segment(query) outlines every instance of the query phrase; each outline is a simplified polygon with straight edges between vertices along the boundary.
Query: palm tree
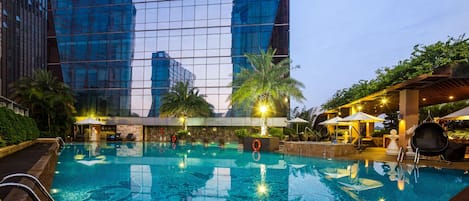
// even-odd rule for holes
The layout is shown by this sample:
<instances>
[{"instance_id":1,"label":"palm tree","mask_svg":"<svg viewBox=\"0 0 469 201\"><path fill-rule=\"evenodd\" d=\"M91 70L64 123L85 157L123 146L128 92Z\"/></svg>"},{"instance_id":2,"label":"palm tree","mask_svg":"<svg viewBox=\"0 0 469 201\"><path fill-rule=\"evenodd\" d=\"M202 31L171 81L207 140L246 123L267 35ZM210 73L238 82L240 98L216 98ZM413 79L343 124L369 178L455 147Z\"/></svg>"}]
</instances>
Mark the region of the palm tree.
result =
<instances>
[{"instance_id":1,"label":"palm tree","mask_svg":"<svg viewBox=\"0 0 469 201\"><path fill-rule=\"evenodd\" d=\"M71 89L64 83L59 81L58 81L48 70L36 70L32 77L23 77L13 84L14 91L13 94L13 98L19 103L24 105L30 109L31 116L35 119L39 127L43 131L47 131L51 134L64 134L71 129L74 120L73 115L75 112L74 104L75 100Z\"/></svg>"},{"instance_id":2,"label":"palm tree","mask_svg":"<svg viewBox=\"0 0 469 201\"><path fill-rule=\"evenodd\" d=\"M261 108L261 117L263 120L261 130L261 135L265 135L267 130L266 119L267 114L266 111L274 112L277 107L287 108L288 98L291 97L301 102L304 98L304 97L300 88L304 88L304 85L300 82L290 77L289 78L290 68L290 60L287 58L275 63L274 58L276 50L269 48L266 52L262 51L260 55L252 54L247 54L245 55L250 63L250 67L243 68L240 73L236 74L235 78L231 84L236 89L231 95L231 104L239 104L240 107L254 111L255 108Z\"/></svg>"},{"instance_id":3,"label":"palm tree","mask_svg":"<svg viewBox=\"0 0 469 201\"><path fill-rule=\"evenodd\" d=\"M162 99L162 103L160 109L161 116L169 116L182 118L181 119L183 129L187 130L186 118L190 117L198 116L207 117L213 115L213 106L206 101L202 95L199 95L199 90L196 88L189 88L189 82L177 82L175 86L171 90L171 91L164 95Z\"/></svg>"}]
</instances>

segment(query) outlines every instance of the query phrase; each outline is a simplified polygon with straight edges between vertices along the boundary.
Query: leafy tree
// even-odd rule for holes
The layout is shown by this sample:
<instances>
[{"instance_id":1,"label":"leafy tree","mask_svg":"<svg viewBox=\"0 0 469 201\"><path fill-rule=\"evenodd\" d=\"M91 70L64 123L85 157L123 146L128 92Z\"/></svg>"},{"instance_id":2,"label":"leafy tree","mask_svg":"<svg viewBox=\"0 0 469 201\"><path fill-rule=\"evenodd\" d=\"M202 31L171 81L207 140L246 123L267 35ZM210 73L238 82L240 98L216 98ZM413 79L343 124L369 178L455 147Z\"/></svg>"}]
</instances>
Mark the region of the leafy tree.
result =
<instances>
[{"instance_id":1,"label":"leafy tree","mask_svg":"<svg viewBox=\"0 0 469 201\"><path fill-rule=\"evenodd\" d=\"M455 63L469 63L469 43L467 38L463 35L458 38L450 38L445 42L439 41L433 44L427 46L421 45L414 46L414 50L410 58L399 62L395 67L385 67L381 68L376 71L376 78L369 81L362 80L348 88L339 90L334 94L332 98L322 105L323 108L328 109L332 109L340 106L378 91L401 82L412 79L420 75L431 73L438 67Z\"/></svg>"},{"instance_id":2,"label":"leafy tree","mask_svg":"<svg viewBox=\"0 0 469 201\"><path fill-rule=\"evenodd\" d=\"M37 70L32 77L24 77L13 84L14 91L13 96L16 101L29 108L31 117L37 122L38 126L41 131L46 131L53 135L60 136L70 132L74 121L73 115L75 112L74 104L75 100L71 89L64 83L57 80L51 73L46 70Z\"/></svg>"},{"instance_id":3,"label":"leafy tree","mask_svg":"<svg viewBox=\"0 0 469 201\"><path fill-rule=\"evenodd\" d=\"M300 88L305 87L302 83L294 79L289 76L290 70L290 59L287 58L277 62L276 63L274 57L276 50L269 48L266 52L262 50L260 55L252 54L247 54L245 55L250 63L250 66L243 68L239 73L235 75L235 78L231 84L236 89L230 96L231 104L236 105L244 109L251 110L254 114L254 109L262 105L268 107L270 112L274 112L278 108L287 108L288 101L284 101L290 97L302 101L304 97ZM263 130L267 130L263 126Z\"/></svg>"},{"instance_id":4,"label":"leafy tree","mask_svg":"<svg viewBox=\"0 0 469 201\"><path fill-rule=\"evenodd\" d=\"M420 108L419 113L420 121L421 121L425 120L428 116L429 111L432 118L433 117L442 117L459 110L469 106L469 100L461 100L463 101L458 101L449 103L445 103L436 105L429 106Z\"/></svg>"},{"instance_id":5,"label":"leafy tree","mask_svg":"<svg viewBox=\"0 0 469 201\"><path fill-rule=\"evenodd\" d=\"M397 111L393 111L395 112L390 112L386 113L383 124L384 128L384 132L388 133L393 129L398 129L398 115L399 115Z\"/></svg>"},{"instance_id":6,"label":"leafy tree","mask_svg":"<svg viewBox=\"0 0 469 201\"><path fill-rule=\"evenodd\" d=\"M162 104L160 110L161 116L169 116L182 118L182 125L185 131L187 128L186 119L189 117L199 116L206 117L213 115L213 106L206 101L202 95L199 95L199 90L196 88L189 88L189 84L186 82L177 82L170 92L164 95L162 99Z\"/></svg>"}]
</instances>

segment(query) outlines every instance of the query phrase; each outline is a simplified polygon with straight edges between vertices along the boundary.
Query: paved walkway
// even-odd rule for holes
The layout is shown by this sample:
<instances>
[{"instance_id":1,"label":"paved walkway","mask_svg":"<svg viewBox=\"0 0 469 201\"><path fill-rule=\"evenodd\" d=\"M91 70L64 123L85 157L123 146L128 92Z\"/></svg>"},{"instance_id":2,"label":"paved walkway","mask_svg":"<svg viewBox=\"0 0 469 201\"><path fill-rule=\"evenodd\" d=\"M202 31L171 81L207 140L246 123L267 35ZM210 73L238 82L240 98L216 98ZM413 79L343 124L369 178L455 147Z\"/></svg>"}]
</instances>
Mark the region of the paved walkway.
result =
<instances>
[{"instance_id":1,"label":"paved walkway","mask_svg":"<svg viewBox=\"0 0 469 201\"><path fill-rule=\"evenodd\" d=\"M27 173L41 157L42 155L46 154L51 146L51 143L35 143L29 147L0 159L0 179L7 175L14 173ZM0 200L4 198L11 189L7 188L2 188L0 191ZM12 179L8 181L14 181L18 182L19 180Z\"/></svg>"}]
</instances>

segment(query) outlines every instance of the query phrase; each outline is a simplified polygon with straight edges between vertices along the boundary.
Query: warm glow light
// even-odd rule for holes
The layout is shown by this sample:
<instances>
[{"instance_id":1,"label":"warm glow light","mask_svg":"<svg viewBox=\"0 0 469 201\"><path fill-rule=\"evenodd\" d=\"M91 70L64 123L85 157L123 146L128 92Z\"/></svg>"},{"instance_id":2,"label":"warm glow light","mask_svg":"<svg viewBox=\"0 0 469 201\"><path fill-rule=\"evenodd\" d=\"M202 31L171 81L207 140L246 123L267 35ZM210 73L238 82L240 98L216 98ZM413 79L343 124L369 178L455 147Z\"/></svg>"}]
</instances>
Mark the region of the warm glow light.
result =
<instances>
[{"instance_id":1,"label":"warm glow light","mask_svg":"<svg viewBox=\"0 0 469 201\"><path fill-rule=\"evenodd\" d=\"M364 108L360 105L358 106L357 107L358 111L360 111Z\"/></svg>"},{"instance_id":2,"label":"warm glow light","mask_svg":"<svg viewBox=\"0 0 469 201\"><path fill-rule=\"evenodd\" d=\"M426 101L427 99L426 98L422 98L422 101Z\"/></svg>"},{"instance_id":3,"label":"warm glow light","mask_svg":"<svg viewBox=\"0 0 469 201\"><path fill-rule=\"evenodd\" d=\"M403 191L405 187L405 181L400 179L397 181L397 186L400 191Z\"/></svg>"},{"instance_id":4,"label":"warm glow light","mask_svg":"<svg viewBox=\"0 0 469 201\"><path fill-rule=\"evenodd\" d=\"M57 189L52 189L49 191L53 194L55 194L59 192L59 190Z\"/></svg>"},{"instance_id":5,"label":"warm glow light","mask_svg":"<svg viewBox=\"0 0 469 201\"><path fill-rule=\"evenodd\" d=\"M289 103L287 102L289 101L287 97L285 97L284 100L285 103Z\"/></svg>"},{"instance_id":6,"label":"warm glow light","mask_svg":"<svg viewBox=\"0 0 469 201\"><path fill-rule=\"evenodd\" d=\"M266 113L267 111L267 106L265 105L261 105L259 109L261 113Z\"/></svg>"},{"instance_id":7,"label":"warm glow light","mask_svg":"<svg viewBox=\"0 0 469 201\"><path fill-rule=\"evenodd\" d=\"M449 96L449 99L452 100L454 99L454 96Z\"/></svg>"},{"instance_id":8,"label":"warm glow light","mask_svg":"<svg viewBox=\"0 0 469 201\"><path fill-rule=\"evenodd\" d=\"M366 158L365 163L365 164L366 169L369 165L369 162Z\"/></svg>"},{"instance_id":9,"label":"warm glow light","mask_svg":"<svg viewBox=\"0 0 469 201\"><path fill-rule=\"evenodd\" d=\"M382 104L385 104L389 101L385 98L382 98L381 101Z\"/></svg>"},{"instance_id":10,"label":"warm glow light","mask_svg":"<svg viewBox=\"0 0 469 201\"><path fill-rule=\"evenodd\" d=\"M185 120L185 118L184 117L180 117L179 120L180 122L184 122Z\"/></svg>"},{"instance_id":11,"label":"warm glow light","mask_svg":"<svg viewBox=\"0 0 469 201\"><path fill-rule=\"evenodd\" d=\"M260 194L266 194L267 192L267 187L266 185L262 183L263 184L259 184L257 187L257 192Z\"/></svg>"},{"instance_id":12,"label":"warm glow light","mask_svg":"<svg viewBox=\"0 0 469 201\"><path fill-rule=\"evenodd\" d=\"M381 198L377 201L385 201L385 199L383 198Z\"/></svg>"}]
</instances>

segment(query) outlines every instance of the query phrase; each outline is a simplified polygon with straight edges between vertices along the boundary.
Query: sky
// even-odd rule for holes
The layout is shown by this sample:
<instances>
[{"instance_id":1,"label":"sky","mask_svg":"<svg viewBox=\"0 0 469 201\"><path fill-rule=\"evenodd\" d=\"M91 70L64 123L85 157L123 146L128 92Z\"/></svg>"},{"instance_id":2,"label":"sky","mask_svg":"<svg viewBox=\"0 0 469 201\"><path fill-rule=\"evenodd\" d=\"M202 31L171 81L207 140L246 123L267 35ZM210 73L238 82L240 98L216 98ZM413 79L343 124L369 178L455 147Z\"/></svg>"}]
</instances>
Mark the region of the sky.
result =
<instances>
[{"instance_id":1,"label":"sky","mask_svg":"<svg viewBox=\"0 0 469 201\"><path fill-rule=\"evenodd\" d=\"M414 46L418 44L429 45L439 41L447 41L449 37L458 37L465 33L467 39L469 35L469 0L321 0L290 0L290 54L292 62L292 66L299 65L299 69L292 70L291 76L304 84L303 93L306 99L303 103L292 101L292 109L296 106L309 108L319 106L330 100L336 91L344 88L348 88L360 80L370 80L376 77L376 70L383 67L393 67L400 61L409 58Z\"/></svg>"}]
</instances>

